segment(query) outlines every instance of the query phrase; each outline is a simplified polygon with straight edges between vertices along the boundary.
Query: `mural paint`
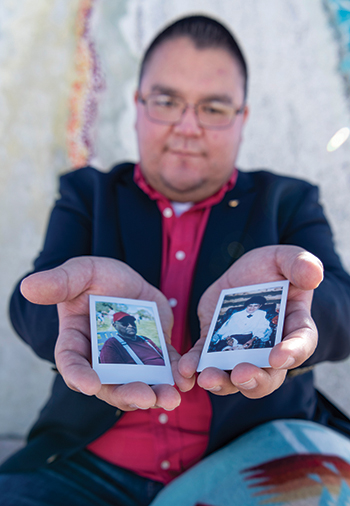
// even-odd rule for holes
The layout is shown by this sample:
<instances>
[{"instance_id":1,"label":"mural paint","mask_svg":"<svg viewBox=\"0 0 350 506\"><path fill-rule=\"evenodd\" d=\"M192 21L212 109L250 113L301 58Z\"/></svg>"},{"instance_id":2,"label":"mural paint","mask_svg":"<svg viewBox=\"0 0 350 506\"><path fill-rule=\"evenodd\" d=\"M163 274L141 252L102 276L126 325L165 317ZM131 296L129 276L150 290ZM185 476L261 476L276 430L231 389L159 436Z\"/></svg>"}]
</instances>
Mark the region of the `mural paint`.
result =
<instances>
[{"instance_id":1,"label":"mural paint","mask_svg":"<svg viewBox=\"0 0 350 506\"><path fill-rule=\"evenodd\" d=\"M75 61L75 66L76 76L72 86L70 101L70 116L68 124L68 154L73 168L78 168L89 164L94 154L94 124L97 116L99 95L105 88L105 83L98 56L91 33L91 23L94 7L97 0L81 0L78 11L76 23L77 47Z\"/></svg>"},{"instance_id":2,"label":"mural paint","mask_svg":"<svg viewBox=\"0 0 350 506\"><path fill-rule=\"evenodd\" d=\"M332 26L339 46L339 69L343 76L345 82L347 94L350 95L350 0L323 0L324 6L328 14L331 26Z\"/></svg>"}]
</instances>

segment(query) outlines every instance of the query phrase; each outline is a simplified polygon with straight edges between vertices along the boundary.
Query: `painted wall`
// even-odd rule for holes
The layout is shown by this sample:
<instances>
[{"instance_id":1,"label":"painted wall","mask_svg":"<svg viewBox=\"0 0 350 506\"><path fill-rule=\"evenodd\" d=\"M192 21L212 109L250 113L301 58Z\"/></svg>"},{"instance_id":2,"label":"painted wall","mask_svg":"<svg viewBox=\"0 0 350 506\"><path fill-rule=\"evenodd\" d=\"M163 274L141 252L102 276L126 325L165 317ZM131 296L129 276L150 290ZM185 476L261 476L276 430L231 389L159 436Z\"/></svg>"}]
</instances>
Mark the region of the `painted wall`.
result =
<instances>
[{"instance_id":1,"label":"painted wall","mask_svg":"<svg viewBox=\"0 0 350 506\"><path fill-rule=\"evenodd\" d=\"M345 81L344 38L347 29L346 23L335 22L339 5L347 2L304 0L167 0L50 0L23 1L15 7L11 0L2 0L0 7L0 30L3 34L0 46L0 108L1 156L0 179L0 267L1 271L0 302L0 436L23 435L34 419L48 392L52 376L51 366L41 361L16 337L7 320L7 299L16 280L31 268L31 262L40 249L49 211L55 197L58 175L89 160L105 170L116 161L138 159L133 126L133 97L140 54L155 32L166 22L185 13L199 11L214 15L231 26L245 50L250 68L249 100L251 113L239 159L239 166L244 169L267 168L282 173L305 178L320 185L322 202L334 230L336 244L346 266L350 270L350 235L347 230L350 213L350 141L331 154L326 151L327 142L339 128L350 125L347 85ZM318 373L319 383L350 412L350 402L343 387L350 375L348 361L336 366L322 365ZM344 68L339 70L341 55Z\"/></svg>"}]
</instances>

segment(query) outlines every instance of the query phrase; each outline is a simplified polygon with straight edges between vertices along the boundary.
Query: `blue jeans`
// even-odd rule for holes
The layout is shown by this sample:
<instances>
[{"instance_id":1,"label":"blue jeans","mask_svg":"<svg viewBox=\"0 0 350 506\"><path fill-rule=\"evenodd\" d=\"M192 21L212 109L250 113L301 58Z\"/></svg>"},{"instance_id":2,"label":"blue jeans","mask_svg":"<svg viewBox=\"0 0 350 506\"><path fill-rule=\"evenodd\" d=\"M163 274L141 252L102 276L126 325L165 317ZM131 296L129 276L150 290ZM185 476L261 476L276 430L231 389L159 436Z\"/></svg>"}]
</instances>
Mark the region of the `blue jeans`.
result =
<instances>
[{"instance_id":1,"label":"blue jeans","mask_svg":"<svg viewBox=\"0 0 350 506\"><path fill-rule=\"evenodd\" d=\"M0 506L123 506L147 506L164 486L164 484L141 477L129 471L111 464L84 450L63 461L51 464L48 468L44 468L32 473L0 474Z\"/></svg>"}]
</instances>

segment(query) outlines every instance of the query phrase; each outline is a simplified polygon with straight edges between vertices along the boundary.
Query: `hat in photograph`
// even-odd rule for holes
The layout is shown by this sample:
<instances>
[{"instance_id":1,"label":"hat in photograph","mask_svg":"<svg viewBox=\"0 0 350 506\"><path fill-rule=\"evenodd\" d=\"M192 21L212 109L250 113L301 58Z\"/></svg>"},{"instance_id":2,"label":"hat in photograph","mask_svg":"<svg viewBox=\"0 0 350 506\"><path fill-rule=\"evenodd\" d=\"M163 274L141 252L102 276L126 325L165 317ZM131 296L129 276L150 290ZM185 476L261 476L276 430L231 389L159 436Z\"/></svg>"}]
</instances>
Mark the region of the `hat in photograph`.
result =
<instances>
[{"instance_id":1,"label":"hat in photograph","mask_svg":"<svg viewBox=\"0 0 350 506\"><path fill-rule=\"evenodd\" d=\"M137 319L133 316L127 313L121 311L119 312L114 313L113 318L113 323L117 321L119 321L125 317L128 317L134 319L132 320L136 320Z\"/></svg>"}]
</instances>

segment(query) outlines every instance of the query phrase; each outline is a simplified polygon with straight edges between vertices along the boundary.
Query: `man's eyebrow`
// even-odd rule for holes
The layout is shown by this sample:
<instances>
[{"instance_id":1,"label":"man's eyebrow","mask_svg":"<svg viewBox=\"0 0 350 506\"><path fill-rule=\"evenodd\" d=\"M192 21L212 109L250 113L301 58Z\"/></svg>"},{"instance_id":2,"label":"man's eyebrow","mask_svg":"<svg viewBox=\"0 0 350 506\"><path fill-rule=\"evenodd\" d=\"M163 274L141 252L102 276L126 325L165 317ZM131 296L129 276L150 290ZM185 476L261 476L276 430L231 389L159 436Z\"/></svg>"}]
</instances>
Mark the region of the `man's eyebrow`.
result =
<instances>
[{"instance_id":1,"label":"man's eyebrow","mask_svg":"<svg viewBox=\"0 0 350 506\"><path fill-rule=\"evenodd\" d=\"M159 93L167 95L173 95L180 96L180 94L174 89L173 88L161 85L156 84L151 87L151 92L154 93Z\"/></svg>"},{"instance_id":2,"label":"man's eyebrow","mask_svg":"<svg viewBox=\"0 0 350 506\"><path fill-rule=\"evenodd\" d=\"M156 84L151 87L151 93L160 93L166 95L181 97L181 93L179 93L176 89L166 86ZM205 96L199 100L200 102L207 101L216 101L230 104L234 103L232 97L226 94L212 94Z\"/></svg>"},{"instance_id":3,"label":"man's eyebrow","mask_svg":"<svg viewBox=\"0 0 350 506\"><path fill-rule=\"evenodd\" d=\"M214 94L206 96L200 100L201 102L206 101L215 101L231 104L233 103L233 101L232 97L226 94Z\"/></svg>"}]
</instances>

